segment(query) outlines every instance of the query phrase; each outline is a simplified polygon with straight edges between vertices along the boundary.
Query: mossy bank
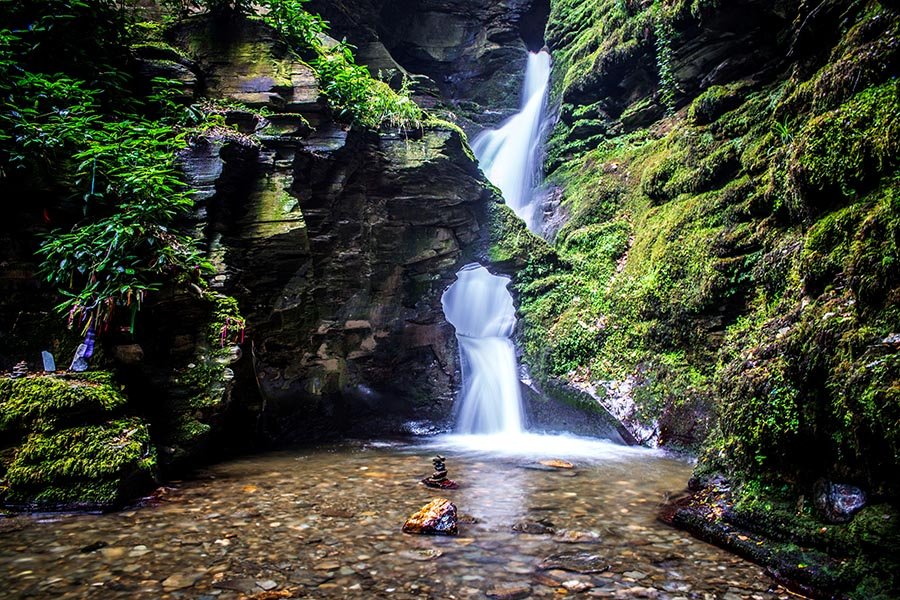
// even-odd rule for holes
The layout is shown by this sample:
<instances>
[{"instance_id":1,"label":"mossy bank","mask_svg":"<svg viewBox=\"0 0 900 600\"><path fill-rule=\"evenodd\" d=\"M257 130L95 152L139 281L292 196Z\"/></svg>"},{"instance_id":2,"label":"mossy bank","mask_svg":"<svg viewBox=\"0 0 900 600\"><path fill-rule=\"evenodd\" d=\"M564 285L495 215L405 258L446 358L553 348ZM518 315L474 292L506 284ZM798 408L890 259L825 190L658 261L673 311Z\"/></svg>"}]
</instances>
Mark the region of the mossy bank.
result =
<instances>
[{"instance_id":1,"label":"mossy bank","mask_svg":"<svg viewBox=\"0 0 900 600\"><path fill-rule=\"evenodd\" d=\"M546 34L554 56L554 94L560 117L549 141L547 164L551 198L560 203L562 216L547 233L568 268L528 281L522 309L526 358L546 377L565 377L605 399L631 402L634 419L654 430L656 442L700 451L699 475L724 474L732 503L751 497L791 503L810 497L816 481L850 483L865 490L871 504L882 504L884 522L895 528L900 463L898 321L900 214L896 169L900 158L899 83L896 77L900 47L900 18L893 4L877 2L653 2L556 0ZM824 587L856 597L888 597L898 590L889 565L860 558ZM837 557L896 555L896 537L882 532L863 535L868 542L824 545L814 536L782 536L789 543L826 549ZM821 517L807 500L800 510L783 513L810 531ZM765 533L774 517L758 511L750 522Z\"/></svg>"}]
</instances>

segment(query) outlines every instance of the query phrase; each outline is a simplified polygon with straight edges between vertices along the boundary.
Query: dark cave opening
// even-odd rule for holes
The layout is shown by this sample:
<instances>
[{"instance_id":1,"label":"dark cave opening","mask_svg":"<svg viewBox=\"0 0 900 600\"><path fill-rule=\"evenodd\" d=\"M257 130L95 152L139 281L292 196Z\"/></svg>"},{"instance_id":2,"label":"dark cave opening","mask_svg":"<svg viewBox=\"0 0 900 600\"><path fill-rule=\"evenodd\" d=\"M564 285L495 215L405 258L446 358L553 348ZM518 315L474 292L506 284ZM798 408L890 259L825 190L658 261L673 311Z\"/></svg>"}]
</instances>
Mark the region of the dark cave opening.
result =
<instances>
[{"instance_id":1,"label":"dark cave opening","mask_svg":"<svg viewBox=\"0 0 900 600\"><path fill-rule=\"evenodd\" d=\"M544 47L545 43L544 35L546 25L549 19L550 11L550 0L534 0L528 10L522 13L519 23L519 31L521 38L530 52L538 52Z\"/></svg>"}]
</instances>

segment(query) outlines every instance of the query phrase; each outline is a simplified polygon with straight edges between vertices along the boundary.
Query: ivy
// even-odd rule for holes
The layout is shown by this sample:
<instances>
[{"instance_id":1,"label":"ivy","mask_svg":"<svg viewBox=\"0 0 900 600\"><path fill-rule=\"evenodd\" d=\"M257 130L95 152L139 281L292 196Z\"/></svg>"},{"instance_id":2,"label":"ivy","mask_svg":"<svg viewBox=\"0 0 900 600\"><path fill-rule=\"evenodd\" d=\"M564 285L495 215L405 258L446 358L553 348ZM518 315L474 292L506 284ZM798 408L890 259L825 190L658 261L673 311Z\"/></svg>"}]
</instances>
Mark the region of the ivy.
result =
<instances>
[{"instance_id":1,"label":"ivy","mask_svg":"<svg viewBox=\"0 0 900 600\"><path fill-rule=\"evenodd\" d=\"M668 114L673 114L675 110L676 90L676 83L673 65L673 57L672 44L675 33L669 17L660 0L655 0L653 7L653 30L655 41L656 60L659 80L659 92L660 100Z\"/></svg>"}]
</instances>

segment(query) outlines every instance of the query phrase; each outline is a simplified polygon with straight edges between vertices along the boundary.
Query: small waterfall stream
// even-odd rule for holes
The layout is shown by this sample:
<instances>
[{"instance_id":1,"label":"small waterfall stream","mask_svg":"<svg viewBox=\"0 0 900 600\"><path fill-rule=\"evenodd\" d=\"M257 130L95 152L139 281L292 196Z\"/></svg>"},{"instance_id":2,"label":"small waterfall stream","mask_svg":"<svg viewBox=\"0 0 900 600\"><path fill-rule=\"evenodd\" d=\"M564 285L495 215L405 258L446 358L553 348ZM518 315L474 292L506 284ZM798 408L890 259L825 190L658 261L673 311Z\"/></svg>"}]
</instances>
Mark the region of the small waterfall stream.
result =
<instances>
[{"instance_id":1,"label":"small waterfall stream","mask_svg":"<svg viewBox=\"0 0 900 600\"><path fill-rule=\"evenodd\" d=\"M443 294L442 301L446 318L455 327L461 353L463 386L456 430L462 433L487 434L514 434L523 431L522 411L518 372L513 343L510 338L515 326L515 311L511 297L506 287L510 279L493 275L480 265L470 263L459 272L457 281Z\"/></svg>"},{"instance_id":2,"label":"small waterfall stream","mask_svg":"<svg viewBox=\"0 0 900 600\"><path fill-rule=\"evenodd\" d=\"M463 385L457 419L457 432L464 434L495 434L518 435L524 431L524 425L518 369L511 337L516 323L512 297L507 289L510 279L493 275L481 265L471 264L458 271L458 279L444 294L442 301L446 318L456 329L461 355ZM483 132L475 138L472 147L487 178L500 189L506 202L533 231L536 225L532 195L540 177L538 158L550 72L550 54L544 51L529 54L520 110L497 129Z\"/></svg>"},{"instance_id":3,"label":"small waterfall stream","mask_svg":"<svg viewBox=\"0 0 900 600\"><path fill-rule=\"evenodd\" d=\"M499 128L485 131L476 136L472 143L472 148L486 177L500 189L506 202L533 232L538 226L533 199L533 191L540 182L540 148L552 59L547 51L529 54L527 63L520 111L503 123Z\"/></svg>"}]
</instances>

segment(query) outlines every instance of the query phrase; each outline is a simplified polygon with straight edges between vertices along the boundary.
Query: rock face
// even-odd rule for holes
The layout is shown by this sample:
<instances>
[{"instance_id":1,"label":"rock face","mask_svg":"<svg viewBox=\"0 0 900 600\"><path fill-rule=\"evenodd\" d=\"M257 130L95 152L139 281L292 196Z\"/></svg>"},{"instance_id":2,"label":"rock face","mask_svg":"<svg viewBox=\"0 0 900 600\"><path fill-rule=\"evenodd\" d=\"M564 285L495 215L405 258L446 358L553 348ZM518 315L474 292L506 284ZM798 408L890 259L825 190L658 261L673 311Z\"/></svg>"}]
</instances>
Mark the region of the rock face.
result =
<instances>
[{"instance_id":1,"label":"rock face","mask_svg":"<svg viewBox=\"0 0 900 600\"><path fill-rule=\"evenodd\" d=\"M359 48L360 57L374 72L398 66L410 74L426 76L457 115L481 123L493 123L517 105L524 69L526 48L536 52L543 44L543 28L549 8L549 0L378 0L348 1L313 0L309 7L331 22L332 34L339 38L345 36Z\"/></svg>"},{"instance_id":2,"label":"rock face","mask_svg":"<svg viewBox=\"0 0 900 600\"><path fill-rule=\"evenodd\" d=\"M223 278L219 284L247 307L257 382L270 415L301 417L305 434L318 417L329 430L354 422L371 431L380 424L370 419L390 418L390 412L444 424L449 417L457 369L453 331L442 315L440 297L466 256L471 259L479 243L482 204L491 201L455 132L429 130L416 140L400 134L377 134L349 131L331 126L301 140L266 139L254 165L263 173L240 206L223 194L211 206L211 229L220 233L213 249ZM292 423L272 424L278 429L295 430ZM238 170L248 166L237 161Z\"/></svg>"},{"instance_id":3,"label":"rock face","mask_svg":"<svg viewBox=\"0 0 900 600\"><path fill-rule=\"evenodd\" d=\"M254 108L266 107L281 112L302 112L307 115L322 113L325 107L320 97L315 74L312 68L294 56L278 38L275 32L261 22L241 18L227 19L213 19L205 16L186 20L171 33L172 41L188 56L200 76L198 94L215 99L230 99Z\"/></svg>"},{"instance_id":4,"label":"rock face","mask_svg":"<svg viewBox=\"0 0 900 600\"><path fill-rule=\"evenodd\" d=\"M252 140L221 138L198 142L183 157L184 169L202 199L197 218L217 271L213 287L238 299L245 316L255 384L261 397L267 437L284 438L344 430L352 425L368 433L398 430L404 420L423 420L447 426L458 373L454 333L442 314L440 298L460 266L486 250L486 205L494 201L458 132L439 128L416 132L367 132L338 125L327 118L302 73L306 66L279 57L264 34L250 29L219 29L199 21L181 31L175 40L196 59L209 92L225 99L249 101L274 113L264 118L242 112L227 115ZM279 72L291 75L276 86ZM238 57L227 63L220 57Z\"/></svg>"},{"instance_id":5,"label":"rock face","mask_svg":"<svg viewBox=\"0 0 900 600\"><path fill-rule=\"evenodd\" d=\"M846 484L834 483L823 479L816 482L813 492L814 503L818 513L830 523L846 523L852 520L854 515L867 505L867 497L864 491L857 487Z\"/></svg>"},{"instance_id":6,"label":"rock face","mask_svg":"<svg viewBox=\"0 0 900 600\"><path fill-rule=\"evenodd\" d=\"M866 555L838 576L842 583L805 581L829 593L846 590L850 597L896 595L896 552L871 551L894 544L890 535L868 531L850 545L821 534L839 531L853 537L869 526L873 507L865 507L845 526L835 525L863 503L860 491L824 484L818 495L819 516L809 509L809 493L817 479L851 481L895 506L900 495L896 384L900 366L892 336L897 330L898 270L881 266L895 260L897 213L894 201L900 141L894 131L899 99L895 76L900 59L900 15L893 3L800 2L640 2L555 0L546 38L554 54L554 89L562 108L548 147L549 179L560 187L550 195L556 214L554 246L573 267L573 276L559 270L532 286L542 291L522 304L527 338L550 343L525 349L549 371L579 383L612 384L632 401L646 425L657 423L660 443L695 448L708 436L698 473L718 472L730 476L738 512L753 516L757 533L773 542L788 540L843 560L844 547ZM744 535L732 536L727 518L697 516L679 523L702 537L708 524L737 540L729 548L747 544L747 554L776 570L794 564L787 577L803 581L795 560L782 561Z\"/></svg>"},{"instance_id":7,"label":"rock face","mask_svg":"<svg viewBox=\"0 0 900 600\"><path fill-rule=\"evenodd\" d=\"M439 498L431 501L407 520L402 528L403 533L437 535L458 535L457 507L448 500Z\"/></svg>"}]
</instances>

